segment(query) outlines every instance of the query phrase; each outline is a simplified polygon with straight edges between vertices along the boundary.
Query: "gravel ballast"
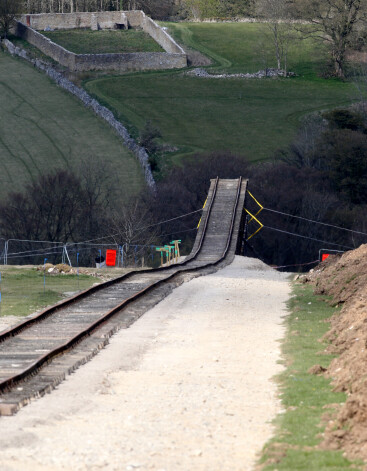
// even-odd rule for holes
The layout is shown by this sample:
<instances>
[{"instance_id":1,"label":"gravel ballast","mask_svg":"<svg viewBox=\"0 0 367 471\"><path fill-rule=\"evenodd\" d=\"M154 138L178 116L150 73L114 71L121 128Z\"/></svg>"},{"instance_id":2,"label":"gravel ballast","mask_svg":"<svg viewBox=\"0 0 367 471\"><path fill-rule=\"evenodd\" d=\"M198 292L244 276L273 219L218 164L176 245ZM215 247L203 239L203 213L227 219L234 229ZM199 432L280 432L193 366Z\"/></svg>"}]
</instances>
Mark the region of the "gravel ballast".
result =
<instances>
[{"instance_id":1,"label":"gravel ballast","mask_svg":"<svg viewBox=\"0 0 367 471\"><path fill-rule=\"evenodd\" d=\"M257 260L237 256L233 263L215 274L195 279L181 286L129 328L116 334L108 347L89 363L78 370L49 395L33 402L14 417L0 417L0 467L3 471L14 470L149 470L172 471L203 470L218 471L253 470L258 453L274 431L270 422L280 410L277 388L271 377L281 371L279 339L285 334L282 320L290 290L286 275L278 273Z\"/></svg>"}]
</instances>

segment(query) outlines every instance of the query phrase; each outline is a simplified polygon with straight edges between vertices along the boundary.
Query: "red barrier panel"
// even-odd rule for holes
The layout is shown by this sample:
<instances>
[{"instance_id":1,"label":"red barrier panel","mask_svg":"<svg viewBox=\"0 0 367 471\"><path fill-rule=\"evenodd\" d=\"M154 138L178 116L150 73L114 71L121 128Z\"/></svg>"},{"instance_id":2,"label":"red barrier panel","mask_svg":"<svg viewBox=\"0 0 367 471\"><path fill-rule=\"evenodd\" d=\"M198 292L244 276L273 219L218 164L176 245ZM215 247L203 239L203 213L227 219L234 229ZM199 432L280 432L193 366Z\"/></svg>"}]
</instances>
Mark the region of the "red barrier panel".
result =
<instances>
[{"instance_id":1,"label":"red barrier panel","mask_svg":"<svg viewBox=\"0 0 367 471\"><path fill-rule=\"evenodd\" d=\"M330 255L330 254L325 253L323 254L322 255L322 261L326 260Z\"/></svg>"},{"instance_id":2,"label":"red barrier panel","mask_svg":"<svg viewBox=\"0 0 367 471\"><path fill-rule=\"evenodd\" d=\"M106 250L106 265L109 266L115 266L116 262L116 258L117 252L116 250Z\"/></svg>"}]
</instances>

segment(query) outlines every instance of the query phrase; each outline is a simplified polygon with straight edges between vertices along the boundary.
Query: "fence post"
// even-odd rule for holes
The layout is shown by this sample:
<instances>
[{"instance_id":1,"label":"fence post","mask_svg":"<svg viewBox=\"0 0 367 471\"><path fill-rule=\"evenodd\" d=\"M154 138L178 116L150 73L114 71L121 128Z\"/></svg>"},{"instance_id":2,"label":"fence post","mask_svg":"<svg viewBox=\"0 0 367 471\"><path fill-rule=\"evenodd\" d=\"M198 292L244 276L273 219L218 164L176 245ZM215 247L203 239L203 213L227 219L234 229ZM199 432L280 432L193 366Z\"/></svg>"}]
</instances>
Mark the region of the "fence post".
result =
<instances>
[{"instance_id":1,"label":"fence post","mask_svg":"<svg viewBox=\"0 0 367 471\"><path fill-rule=\"evenodd\" d=\"M46 257L44 260L44 295L45 293L46 278L45 275L45 266L47 259Z\"/></svg>"},{"instance_id":2,"label":"fence post","mask_svg":"<svg viewBox=\"0 0 367 471\"><path fill-rule=\"evenodd\" d=\"M67 245L65 244L63 248L63 255L64 253L69 263L70 267L72 267L71 261L69 257L69 255L67 249Z\"/></svg>"},{"instance_id":3,"label":"fence post","mask_svg":"<svg viewBox=\"0 0 367 471\"><path fill-rule=\"evenodd\" d=\"M4 265L7 265L8 259L8 241L9 243L8 239L5 243L4 254Z\"/></svg>"},{"instance_id":4,"label":"fence post","mask_svg":"<svg viewBox=\"0 0 367 471\"><path fill-rule=\"evenodd\" d=\"M78 288L78 292L79 290L79 251L77 254L77 274Z\"/></svg>"}]
</instances>

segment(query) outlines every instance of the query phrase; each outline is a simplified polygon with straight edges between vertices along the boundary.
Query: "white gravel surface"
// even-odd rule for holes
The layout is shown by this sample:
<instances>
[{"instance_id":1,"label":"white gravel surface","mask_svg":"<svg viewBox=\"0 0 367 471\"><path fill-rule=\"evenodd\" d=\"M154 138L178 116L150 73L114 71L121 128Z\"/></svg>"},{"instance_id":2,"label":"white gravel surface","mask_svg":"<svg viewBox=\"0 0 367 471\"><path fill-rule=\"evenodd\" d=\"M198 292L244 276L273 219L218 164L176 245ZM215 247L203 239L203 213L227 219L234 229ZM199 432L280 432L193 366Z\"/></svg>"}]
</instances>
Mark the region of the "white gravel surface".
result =
<instances>
[{"instance_id":1,"label":"white gravel surface","mask_svg":"<svg viewBox=\"0 0 367 471\"><path fill-rule=\"evenodd\" d=\"M18 323L22 320L20 317L14 316L3 316L5 317L0 317L0 333L13 325L17 324Z\"/></svg>"},{"instance_id":2,"label":"white gravel surface","mask_svg":"<svg viewBox=\"0 0 367 471\"><path fill-rule=\"evenodd\" d=\"M278 273L256 260L237 257L231 265L213 275L198 278L184 284L127 330L121 331L112 338L110 345L92 361L78 370L49 395L30 404L13 417L0 417L0 467L1 471L80 470L235 471L253 470L257 454L272 434L271 421L280 410L277 389L272 377L281 371L279 341L283 334L282 318L286 313L284 304L290 291L286 276Z\"/></svg>"}]
</instances>

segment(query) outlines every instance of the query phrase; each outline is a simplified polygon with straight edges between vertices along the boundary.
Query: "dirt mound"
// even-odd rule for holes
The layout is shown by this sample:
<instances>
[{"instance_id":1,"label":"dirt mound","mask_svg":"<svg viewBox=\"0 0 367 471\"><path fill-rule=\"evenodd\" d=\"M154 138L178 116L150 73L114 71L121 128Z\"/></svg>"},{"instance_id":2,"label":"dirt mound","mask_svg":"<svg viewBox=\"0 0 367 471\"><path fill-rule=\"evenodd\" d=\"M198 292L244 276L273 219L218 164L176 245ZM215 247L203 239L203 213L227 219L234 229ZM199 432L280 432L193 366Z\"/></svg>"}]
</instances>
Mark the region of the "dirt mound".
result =
<instances>
[{"instance_id":1,"label":"dirt mound","mask_svg":"<svg viewBox=\"0 0 367 471\"><path fill-rule=\"evenodd\" d=\"M333 304L342 306L341 310L331 317L331 330L323 337L330 342L326 351L340 355L332 361L327 371L326 375L332 379L335 390L347 392L348 398L346 403L340 406L334 419L328 422L322 446L329 448L345 450L351 458L359 457L367 460L367 245L362 245L358 249L346 253L341 256L331 256L314 271L302 279L306 282L310 282L315 285L315 293L329 295Z\"/></svg>"},{"instance_id":2,"label":"dirt mound","mask_svg":"<svg viewBox=\"0 0 367 471\"><path fill-rule=\"evenodd\" d=\"M66 264L60 263L62 264L58 264L54 267L61 273L73 273L73 271L72 267Z\"/></svg>"},{"instance_id":3,"label":"dirt mound","mask_svg":"<svg viewBox=\"0 0 367 471\"><path fill-rule=\"evenodd\" d=\"M306 278L315 283L316 289L315 294L325 294L331 296L334 303L337 304L344 303L355 296L356 292L366 286L367 280L367 245L361 245L358 249L344 253L342 256L338 255L332 255L318 267L319 268Z\"/></svg>"}]
</instances>

